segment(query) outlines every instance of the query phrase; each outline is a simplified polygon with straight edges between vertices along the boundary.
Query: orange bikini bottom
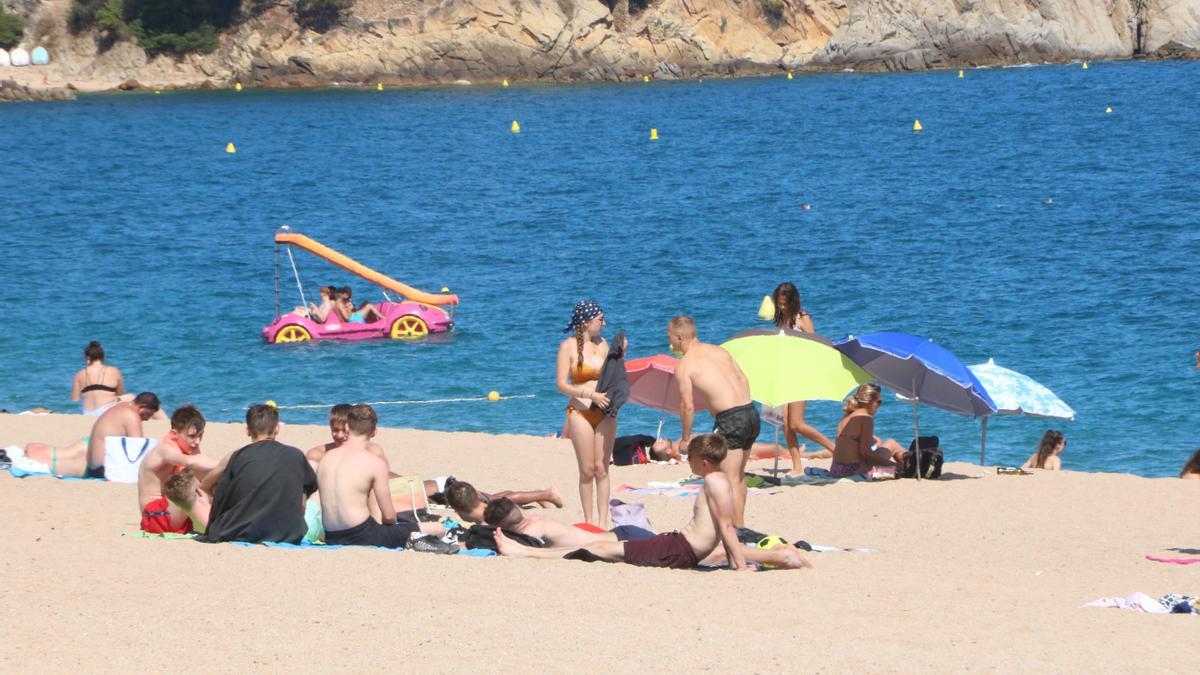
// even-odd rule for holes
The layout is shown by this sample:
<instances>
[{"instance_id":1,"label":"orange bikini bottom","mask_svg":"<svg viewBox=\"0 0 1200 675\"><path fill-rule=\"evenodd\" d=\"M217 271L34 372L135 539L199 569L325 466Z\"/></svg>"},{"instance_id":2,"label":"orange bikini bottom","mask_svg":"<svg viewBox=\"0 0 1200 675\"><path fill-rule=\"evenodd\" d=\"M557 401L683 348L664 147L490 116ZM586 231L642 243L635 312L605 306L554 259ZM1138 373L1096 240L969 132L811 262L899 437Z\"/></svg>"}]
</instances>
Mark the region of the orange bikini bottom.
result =
<instances>
[{"instance_id":1,"label":"orange bikini bottom","mask_svg":"<svg viewBox=\"0 0 1200 675\"><path fill-rule=\"evenodd\" d=\"M568 418L572 414L579 414L590 424L593 429L596 429L606 416L604 410L581 410L569 405L567 411Z\"/></svg>"}]
</instances>

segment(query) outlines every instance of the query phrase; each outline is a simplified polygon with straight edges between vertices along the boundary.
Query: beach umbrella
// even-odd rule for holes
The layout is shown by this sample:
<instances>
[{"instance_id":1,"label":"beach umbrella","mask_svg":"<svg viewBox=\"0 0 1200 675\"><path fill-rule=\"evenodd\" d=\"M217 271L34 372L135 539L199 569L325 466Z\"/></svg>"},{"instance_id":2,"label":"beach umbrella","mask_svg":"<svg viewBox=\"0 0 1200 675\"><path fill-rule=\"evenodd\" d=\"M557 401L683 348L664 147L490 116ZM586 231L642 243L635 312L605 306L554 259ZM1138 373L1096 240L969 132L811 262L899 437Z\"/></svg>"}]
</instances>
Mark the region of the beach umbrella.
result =
<instances>
[{"instance_id":1,"label":"beach umbrella","mask_svg":"<svg viewBox=\"0 0 1200 675\"><path fill-rule=\"evenodd\" d=\"M922 403L967 417L976 417L996 413L996 406L978 379L954 354L930 340L902 332L880 332L859 336L849 336L833 345L885 386L912 401L914 420L914 442L919 480L920 452L918 406Z\"/></svg>"},{"instance_id":2,"label":"beach umbrella","mask_svg":"<svg viewBox=\"0 0 1200 675\"><path fill-rule=\"evenodd\" d=\"M779 429L782 425L782 414L776 409L791 402L815 400L841 400L858 385L871 380L870 375L833 347L831 342L822 336L784 329L744 330L720 346L731 354L749 381L752 399L763 404L764 419L771 423L775 431L775 472L778 473L779 453Z\"/></svg>"},{"instance_id":3,"label":"beach umbrella","mask_svg":"<svg viewBox=\"0 0 1200 675\"><path fill-rule=\"evenodd\" d=\"M872 379L870 375L845 355L834 349L832 343L822 336L781 329L759 330L743 331L721 345L736 361L749 381L752 399L770 407L775 407L796 401L825 400L841 401L855 387Z\"/></svg>"},{"instance_id":4,"label":"beach umbrella","mask_svg":"<svg viewBox=\"0 0 1200 675\"><path fill-rule=\"evenodd\" d=\"M1073 420L1076 412L1049 389L1026 375L995 364L994 359L990 358L986 363L969 366L969 369L981 383L996 405L996 414L1011 415L1024 415L1036 417ZM988 416L984 415L982 422L980 464L984 465Z\"/></svg>"},{"instance_id":5,"label":"beach umbrella","mask_svg":"<svg viewBox=\"0 0 1200 675\"><path fill-rule=\"evenodd\" d=\"M630 387L630 402L665 412L678 415L680 411L680 405L678 388L674 373L679 360L663 353L652 356L629 360L625 362L627 377ZM707 402L699 392L695 392L693 401L696 411L708 410Z\"/></svg>"}]
</instances>

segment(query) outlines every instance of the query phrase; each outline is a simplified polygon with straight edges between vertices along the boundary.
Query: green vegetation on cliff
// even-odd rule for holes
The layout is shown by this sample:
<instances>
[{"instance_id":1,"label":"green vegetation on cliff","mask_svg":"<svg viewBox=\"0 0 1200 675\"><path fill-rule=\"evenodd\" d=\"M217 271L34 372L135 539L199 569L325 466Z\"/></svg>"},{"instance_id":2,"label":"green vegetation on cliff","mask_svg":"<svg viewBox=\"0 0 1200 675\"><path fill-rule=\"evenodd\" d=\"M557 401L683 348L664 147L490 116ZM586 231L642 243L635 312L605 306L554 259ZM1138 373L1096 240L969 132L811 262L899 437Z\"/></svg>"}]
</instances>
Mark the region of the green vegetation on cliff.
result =
<instances>
[{"instance_id":1,"label":"green vegetation on cliff","mask_svg":"<svg viewBox=\"0 0 1200 675\"><path fill-rule=\"evenodd\" d=\"M24 33L24 28L21 19L16 15L7 13L2 5L0 8L0 49L10 49L17 46L20 42Z\"/></svg>"},{"instance_id":2,"label":"green vegetation on cliff","mask_svg":"<svg viewBox=\"0 0 1200 675\"><path fill-rule=\"evenodd\" d=\"M92 27L103 31L109 41L132 37L149 54L167 53L182 54L193 52L209 53L218 47L217 34L274 3L263 0L135 0L75 0L68 18L68 26L75 34ZM295 0L294 9L300 23L322 31L337 22L341 12L353 4L353 0Z\"/></svg>"}]
</instances>

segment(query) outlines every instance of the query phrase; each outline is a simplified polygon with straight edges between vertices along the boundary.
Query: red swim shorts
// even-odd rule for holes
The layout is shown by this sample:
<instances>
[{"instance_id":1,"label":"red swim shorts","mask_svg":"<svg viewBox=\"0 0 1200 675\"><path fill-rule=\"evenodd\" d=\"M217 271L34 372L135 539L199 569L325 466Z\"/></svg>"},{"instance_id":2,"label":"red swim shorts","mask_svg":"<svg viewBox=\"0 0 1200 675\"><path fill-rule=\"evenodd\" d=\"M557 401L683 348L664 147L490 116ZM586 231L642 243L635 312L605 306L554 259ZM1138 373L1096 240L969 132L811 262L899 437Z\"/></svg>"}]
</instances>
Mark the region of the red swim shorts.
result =
<instances>
[{"instance_id":1,"label":"red swim shorts","mask_svg":"<svg viewBox=\"0 0 1200 675\"><path fill-rule=\"evenodd\" d=\"M629 540L624 542L625 562L636 565L680 569L690 569L698 566L699 560L687 539L679 532L671 532L640 540Z\"/></svg>"},{"instance_id":2,"label":"red swim shorts","mask_svg":"<svg viewBox=\"0 0 1200 675\"><path fill-rule=\"evenodd\" d=\"M154 534L170 533L187 534L191 529L190 519L185 518L180 526L172 527L169 508L169 503L166 497L161 497L147 504L142 513L141 526L142 531Z\"/></svg>"}]
</instances>

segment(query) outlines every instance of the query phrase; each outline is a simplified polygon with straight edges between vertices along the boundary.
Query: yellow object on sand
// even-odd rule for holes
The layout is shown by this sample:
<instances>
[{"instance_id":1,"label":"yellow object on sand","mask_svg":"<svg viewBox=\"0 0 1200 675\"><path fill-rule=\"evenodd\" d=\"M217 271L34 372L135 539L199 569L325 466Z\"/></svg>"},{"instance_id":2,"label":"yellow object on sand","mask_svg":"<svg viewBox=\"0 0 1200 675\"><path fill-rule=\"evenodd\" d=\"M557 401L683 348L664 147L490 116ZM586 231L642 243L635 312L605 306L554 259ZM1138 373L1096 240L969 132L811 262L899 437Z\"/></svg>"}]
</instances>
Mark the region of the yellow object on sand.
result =
<instances>
[{"instance_id":1,"label":"yellow object on sand","mask_svg":"<svg viewBox=\"0 0 1200 675\"><path fill-rule=\"evenodd\" d=\"M493 390L488 393L487 398L488 401L496 401L500 400L500 395L497 391Z\"/></svg>"},{"instance_id":2,"label":"yellow object on sand","mask_svg":"<svg viewBox=\"0 0 1200 675\"><path fill-rule=\"evenodd\" d=\"M434 294L425 292L406 285L361 264L347 256L303 235L290 232L278 232L275 236L275 243L293 245L303 249L368 281L387 290L393 291L412 301L429 305L456 305L460 302L457 294Z\"/></svg>"},{"instance_id":3,"label":"yellow object on sand","mask_svg":"<svg viewBox=\"0 0 1200 675\"><path fill-rule=\"evenodd\" d=\"M763 299L757 314L758 318L765 320L773 320L775 315L775 306L770 295L766 295Z\"/></svg>"}]
</instances>

